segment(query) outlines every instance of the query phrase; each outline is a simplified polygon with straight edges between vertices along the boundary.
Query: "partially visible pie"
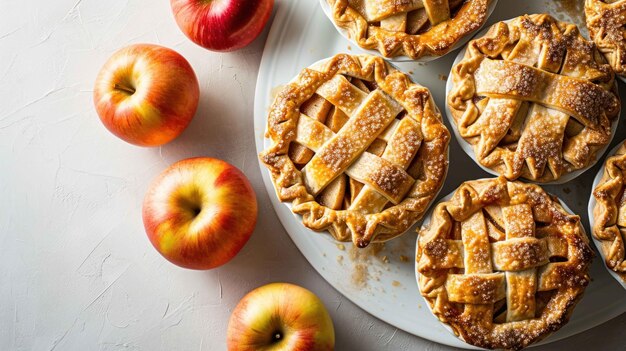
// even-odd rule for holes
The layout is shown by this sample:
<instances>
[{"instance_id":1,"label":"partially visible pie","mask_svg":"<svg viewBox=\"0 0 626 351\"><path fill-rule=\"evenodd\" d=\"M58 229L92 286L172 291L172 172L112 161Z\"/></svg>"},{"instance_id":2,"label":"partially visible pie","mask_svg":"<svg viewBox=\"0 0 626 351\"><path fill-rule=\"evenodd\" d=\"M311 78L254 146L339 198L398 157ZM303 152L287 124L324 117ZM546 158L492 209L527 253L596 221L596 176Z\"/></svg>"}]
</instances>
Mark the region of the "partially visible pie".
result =
<instances>
[{"instance_id":1,"label":"partially visible pie","mask_svg":"<svg viewBox=\"0 0 626 351\"><path fill-rule=\"evenodd\" d=\"M395 69L381 58L367 55L356 56L340 54L304 70L277 95L269 111L266 136L271 139L271 145L260 154L260 158L270 171L278 198L284 202L292 202L292 212L301 215L304 226L317 231L328 230L338 241L352 240L358 247L364 247L373 241L385 241L403 233L422 216L443 184L447 171L449 134L428 89L412 82L409 76Z\"/></svg>"},{"instance_id":2,"label":"partially visible pie","mask_svg":"<svg viewBox=\"0 0 626 351\"><path fill-rule=\"evenodd\" d=\"M334 0L326 0L331 7L332 17L337 26L350 32L350 36L361 48L378 50L384 57L392 57L403 55L416 59L426 56L440 56L450 51L458 41L483 25L487 18L491 0Z\"/></svg>"},{"instance_id":3,"label":"partially visible pie","mask_svg":"<svg viewBox=\"0 0 626 351\"><path fill-rule=\"evenodd\" d=\"M612 124L619 115L620 104L613 72L593 43L583 38L575 25L558 21L546 14L520 16L510 21L495 24L486 35L469 42L464 57L452 70L453 89L448 93L447 103L459 134L473 149L476 161L482 165L511 180L522 177L537 182L554 181L569 173L589 167L597 161L598 151L607 146L612 137Z\"/></svg>"},{"instance_id":4,"label":"partially visible pie","mask_svg":"<svg viewBox=\"0 0 626 351\"><path fill-rule=\"evenodd\" d=\"M591 234L602 244L598 248L601 252L608 267L614 271L621 277L623 285L626 281L626 256L624 243L626 238L626 143L624 141L614 154L606 159L604 166L604 173L599 183L593 192L596 202L593 212L594 222Z\"/></svg>"},{"instance_id":5,"label":"partially visible pie","mask_svg":"<svg viewBox=\"0 0 626 351\"><path fill-rule=\"evenodd\" d=\"M507 181L504 177L464 182L450 199L437 204L428 223L419 232L417 256L418 285L421 293L431 307L433 313L465 342L482 348L519 350L543 338L565 325L590 280L588 270L593 254L578 216L568 213L555 198L544 192L538 185Z\"/></svg>"},{"instance_id":6,"label":"partially visible pie","mask_svg":"<svg viewBox=\"0 0 626 351\"><path fill-rule=\"evenodd\" d=\"M591 37L596 44L598 48L604 55L616 73L621 76L626 76L626 0L585 0L585 7L586 23Z\"/></svg>"}]
</instances>

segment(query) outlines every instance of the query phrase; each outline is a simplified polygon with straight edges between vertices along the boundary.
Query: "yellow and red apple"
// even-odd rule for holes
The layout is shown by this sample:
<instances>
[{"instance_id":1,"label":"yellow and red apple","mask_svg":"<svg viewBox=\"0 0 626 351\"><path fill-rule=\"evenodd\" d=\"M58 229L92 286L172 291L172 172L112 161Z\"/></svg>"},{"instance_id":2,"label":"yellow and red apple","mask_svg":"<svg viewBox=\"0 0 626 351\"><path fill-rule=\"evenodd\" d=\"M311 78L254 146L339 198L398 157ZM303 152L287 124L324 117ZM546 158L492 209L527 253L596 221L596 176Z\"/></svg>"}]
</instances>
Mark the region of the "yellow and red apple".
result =
<instances>
[{"instance_id":1,"label":"yellow and red apple","mask_svg":"<svg viewBox=\"0 0 626 351\"><path fill-rule=\"evenodd\" d=\"M257 218L257 203L254 191L245 175L235 167L224 161L212 158L203 157L186 159L175 163L168 168L153 181L144 199L142 212L145 230L153 246L169 261L179 266L192 269L210 269L223 265L234 257L249 239L255 227Z\"/></svg>"},{"instance_id":2,"label":"yellow and red apple","mask_svg":"<svg viewBox=\"0 0 626 351\"><path fill-rule=\"evenodd\" d=\"M207 49L215 51L233 51L246 46L254 40L262 31L270 17L273 6L275 0L170 0L175 19L179 27L188 38L197 44Z\"/></svg>"},{"instance_id":3,"label":"yellow and red apple","mask_svg":"<svg viewBox=\"0 0 626 351\"><path fill-rule=\"evenodd\" d=\"M312 292L299 286L287 283L273 283L258 288L250 292L241 300L232 313L228 326L227 337L228 351L330 351L334 349L335 335L332 321L322 301Z\"/></svg>"},{"instance_id":4,"label":"yellow and red apple","mask_svg":"<svg viewBox=\"0 0 626 351\"><path fill-rule=\"evenodd\" d=\"M101 69L97 77L94 90L94 101L96 110L102 122L109 131L129 143L141 146L159 146L171 141L179 135L188 126L197 109L199 97L199 84L193 69L187 60L175 51L161 46L149 44L136 44L121 49L112 55Z\"/></svg>"}]
</instances>

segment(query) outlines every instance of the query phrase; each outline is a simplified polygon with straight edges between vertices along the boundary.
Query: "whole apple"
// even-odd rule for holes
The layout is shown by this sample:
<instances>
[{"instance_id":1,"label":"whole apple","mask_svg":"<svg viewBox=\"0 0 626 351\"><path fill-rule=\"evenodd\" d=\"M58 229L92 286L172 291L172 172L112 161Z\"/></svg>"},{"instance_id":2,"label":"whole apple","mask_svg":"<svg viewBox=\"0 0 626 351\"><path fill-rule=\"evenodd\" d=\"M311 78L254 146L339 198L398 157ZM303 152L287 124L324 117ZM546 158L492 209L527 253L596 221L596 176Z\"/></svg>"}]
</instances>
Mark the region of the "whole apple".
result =
<instances>
[{"instance_id":1,"label":"whole apple","mask_svg":"<svg viewBox=\"0 0 626 351\"><path fill-rule=\"evenodd\" d=\"M226 162L214 158L202 157L182 160L173 164L153 181L144 199L142 212L145 230L153 246L169 261L179 266L192 269L211 269L224 264L233 258L250 238L256 224L257 216L257 203L255 194L246 176L235 167Z\"/></svg>"},{"instance_id":2,"label":"whole apple","mask_svg":"<svg viewBox=\"0 0 626 351\"><path fill-rule=\"evenodd\" d=\"M258 288L248 293L238 304L232 314L229 322L227 334L228 351L255 351L259 350L274 351L329 351L334 349L335 335L332 321L322 301L314 294L308 290L299 286L287 283L273 283Z\"/></svg>"},{"instance_id":3,"label":"whole apple","mask_svg":"<svg viewBox=\"0 0 626 351\"><path fill-rule=\"evenodd\" d=\"M248 45L261 33L270 17L275 0L171 0L171 5L177 24L188 38L197 44L207 49L215 51L231 51L239 49Z\"/></svg>"},{"instance_id":4,"label":"whole apple","mask_svg":"<svg viewBox=\"0 0 626 351\"><path fill-rule=\"evenodd\" d=\"M199 97L199 84L193 69L186 59L175 51L161 46L149 44L136 44L121 49L112 55L101 69L97 77L94 90L94 102L96 110L102 122L109 131L129 143L141 146L157 146L162 145L176 138L190 123L197 109Z\"/></svg>"}]
</instances>

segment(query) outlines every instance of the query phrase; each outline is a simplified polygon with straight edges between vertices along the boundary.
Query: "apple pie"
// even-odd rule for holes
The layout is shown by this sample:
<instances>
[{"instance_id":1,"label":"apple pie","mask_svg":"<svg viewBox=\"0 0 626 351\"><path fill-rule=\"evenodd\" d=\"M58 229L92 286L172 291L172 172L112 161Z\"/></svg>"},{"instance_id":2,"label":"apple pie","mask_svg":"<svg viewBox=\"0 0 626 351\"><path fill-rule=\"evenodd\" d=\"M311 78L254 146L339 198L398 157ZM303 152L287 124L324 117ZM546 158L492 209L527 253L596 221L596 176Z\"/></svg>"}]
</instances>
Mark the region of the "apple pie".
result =
<instances>
[{"instance_id":1,"label":"apple pie","mask_svg":"<svg viewBox=\"0 0 626 351\"><path fill-rule=\"evenodd\" d=\"M591 232L597 241L601 243L598 248L605 260L607 267L617 273L622 278L622 284L626 283L626 262L624 241L626 237L626 143L624 141L614 154L606 159L602 178L593 192L596 204L593 210L594 224Z\"/></svg>"},{"instance_id":2,"label":"apple pie","mask_svg":"<svg viewBox=\"0 0 626 351\"><path fill-rule=\"evenodd\" d=\"M599 50L606 58L616 73L622 77L626 76L626 0L585 0L585 8L586 22L591 37L596 44Z\"/></svg>"},{"instance_id":3,"label":"apple pie","mask_svg":"<svg viewBox=\"0 0 626 351\"><path fill-rule=\"evenodd\" d=\"M469 42L463 59L453 67L451 77L453 87L448 95L447 103L459 135L473 150L475 161L512 181L520 177L537 182L555 181L567 174L590 167L612 138L612 123L617 121L620 105L613 71L592 43L584 39L575 25L557 21L547 14L521 16L510 21L494 24L485 36Z\"/></svg>"},{"instance_id":4,"label":"apple pie","mask_svg":"<svg viewBox=\"0 0 626 351\"><path fill-rule=\"evenodd\" d=\"M421 217L442 186L447 171L449 134L428 89L412 82L409 76L394 68L381 58L367 55L340 54L305 69L277 95L269 111L266 136L271 139L269 147L260 154L260 159L269 169L279 200L291 203L292 212L301 215L304 226L317 231L327 230L339 241L352 241L357 247L364 247L373 241L385 241L403 233Z\"/></svg>"},{"instance_id":5,"label":"apple pie","mask_svg":"<svg viewBox=\"0 0 626 351\"><path fill-rule=\"evenodd\" d=\"M426 56L440 56L450 51L457 42L482 26L488 17L490 0L327 0L331 8L332 18L337 26L346 30L354 41L361 47L365 49L377 49L384 57L393 57L401 55L416 59Z\"/></svg>"},{"instance_id":6,"label":"apple pie","mask_svg":"<svg viewBox=\"0 0 626 351\"><path fill-rule=\"evenodd\" d=\"M537 185L507 180L503 177L464 182L454 193L451 198L436 205L429 222L419 232L417 256L418 287L436 317L451 328L458 337L471 345L491 349L521 349L543 338L565 325L590 280L588 270L593 254L579 217L568 213L561 205L558 199L549 195Z\"/></svg>"}]
</instances>

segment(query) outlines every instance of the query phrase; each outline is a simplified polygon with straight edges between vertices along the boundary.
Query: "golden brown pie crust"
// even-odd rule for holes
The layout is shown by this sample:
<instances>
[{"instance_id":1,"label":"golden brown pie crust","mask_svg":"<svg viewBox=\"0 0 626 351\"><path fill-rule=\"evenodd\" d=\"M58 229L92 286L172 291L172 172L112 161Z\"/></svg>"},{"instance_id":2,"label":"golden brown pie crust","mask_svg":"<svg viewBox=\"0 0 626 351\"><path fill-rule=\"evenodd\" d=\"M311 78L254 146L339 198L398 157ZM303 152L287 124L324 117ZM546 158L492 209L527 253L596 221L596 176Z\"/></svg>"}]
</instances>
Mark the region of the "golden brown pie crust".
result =
<instances>
[{"instance_id":1,"label":"golden brown pie crust","mask_svg":"<svg viewBox=\"0 0 626 351\"><path fill-rule=\"evenodd\" d=\"M327 0L331 7L332 17L338 26L347 30L359 46L365 49L377 50L385 57L393 57L404 55L414 59L418 59L424 56L440 56L450 51L459 40L479 28L487 19L490 0L405 0L401 1L391 0ZM406 30L397 31L380 25L382 20L392 19L401 16L404 23L401 27L412 25L406 22L419 15L418 11L423 11L423 17L426 22L424 26L425 30L412 34ZM374 12L370 17L368 22L368 13Z\"/></svg>"},{"instance_id":2,"label":"golden brown pie crust","mask_svg":"<svg viewBox=\"0 0 626 351\"><path fill-rule=\"evenodd\" d=\"M621 76L626 76L626 0L609 1L605 0L585 0L585 7L586 23L591 37L596 44L598 48L604 55L616 73Z\"/></svg>"},{"instance_id":3,"label":"golden brown pie crust","mask_svg":"<svg viewBox=\"0 0 626 351\"><path fill-rule=\"evenodd\" d=\"M339 241L353 241L358 247L365 247L371 242L386 241L403 233L421 217L442 186L447 172L449 134L428 89L412 82L409 76L395 69L381 58L368 55L339 54L322 63L305 69L277 95L269 111L266 136L271 139L271 145L258 156L269 170L279 199L284 202L291 202L293 212L301 215L304 226L317 231L327 230ZM321 96L337 105L330 110L345 116L352 115L343 126L332 131L329 120L318 122L301 113L311 101L322 100ZM356 200L345 205L333 200L333 205L322 205L324 192L339 178L350 179L350 188L344 194L368 196L361 206L355 206ZM297 142L310 148L306 165L296 165L289 155ZM383 154L371 151L373 145L387 144ZM365 81L372 89L369 93L359 90L350 80L361 87ZM392 135L383 142L379 140L383 134ZM390 123L389 118L382 121L384 114L394 120ZM347 180L339 180L345 189ZM389 113L386 108L395 109ZM359 179L353 182L353 175Z\"/></svg>"},{"instance_id":4,"label":"golden brown pie crust","mask_svg":"<svg viewBox=\"0 0 626 351\"><path fill-rule=\"evenodd\" d=\"M605 162L603 175L597 187L594 189L593 194L596 200L596 204L593 210L594 222L592 233L597 240L601 242L599 249L603 254L607 266L618 274L621 278L623 282L626 282L626 266L624 242L626 234L626 199L624 190L626 189L626 177L624 173L626 170L626 142L622 142L622 144L613 156L608 157Z\"/></svg>"},{"instance_id":5,"label":"golden brown pie crust","mask_svg":"<svg viewBox=\"0 0 626 351\"><path fill-rule=\"evenodd\" d=\"M417 258L418 283L421 293L430 305L433 312L442 322L448 324L458 336L469 344L490 349L521 349L557 330L565 324L589 282L588 270L593 254L578 216L569 214L560 204L557 198L550 196L537 185L508 181L503 177L465 182L456 190L451 199L437 204L427 225L419 233Z\"/></svg>"},{"instance_id":6,"label":"golden brown pie crust","mask_svg":"<svg viewBox=\"0 0 626 351\"><path fill-rule=\"evenodd\" d=\"M512 181L520 177L539 182L556 181L564 175L587 167L596 161L597 153L610 142L612 135L611 124L618 116L620 105L613 72L593 43L583 39L575 25L557 21L547 14L521 16L510 21L495 24L484 37L470 41L465 56L452 70L453 87L448 96L447 102L458 132L473 148L477 162Z\"/></svg>"}]
</instances>

